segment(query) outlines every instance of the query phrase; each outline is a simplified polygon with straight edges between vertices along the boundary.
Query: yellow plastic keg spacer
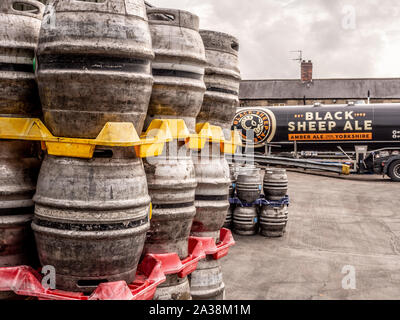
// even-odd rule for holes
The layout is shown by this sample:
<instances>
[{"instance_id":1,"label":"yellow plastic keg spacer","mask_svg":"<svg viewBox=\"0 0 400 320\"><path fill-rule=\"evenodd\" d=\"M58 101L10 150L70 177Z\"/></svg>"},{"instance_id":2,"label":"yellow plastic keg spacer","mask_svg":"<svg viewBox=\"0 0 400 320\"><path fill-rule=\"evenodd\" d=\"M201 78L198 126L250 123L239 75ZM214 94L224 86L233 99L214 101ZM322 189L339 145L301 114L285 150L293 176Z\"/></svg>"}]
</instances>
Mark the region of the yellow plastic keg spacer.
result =
<instances>
[{"instance_id":1,"label":"yellow plastic keg spacer","mask_svg":"<svg viewBox=\"0 0 400 320\"><path fill-rule=\"evenodd\" d=\"M231 131L231 141L226 141L221 127L212 125L208 123L201 123L196 125L196 134L191 134L183 119L155 119L150 125L146 132L142 135L142 139L146 137L152 137L156 135L169 139L178 140L185 140L187 148L193 150L200 150L204 148L207 143L213 143L220 144L221 152L234 154L238 146L242 146L240 135L237 131ZM159 134L160 130L163 134Z\"/></svg>"},{"instance_id":2,"label":"yellow plastic keg spacer","mask_svg":"<svg viewBox=\"0 0 400 320\"><path fill-rule=\"evenodd\" d=\"M213 126L208 123L200 123L196 125L196 129L197 135L192 135L188 143L190 149L199 150L204 148L207 142L210 143L216 143L220 144L221 153L225 153L234 154L239 146L242 146L240 135L237 131L231 131L231 141L226 141L223 132L222 128L217 126Z\"/></svg>"},{"instance_id":3,"label":"yellow plastic keg spacer","mask_svg":"<svg viewBox=\"0 0 400 320\"><path fill-rule=\"evenodd\" d=\"M189 138L190 134L189 130L186 125L184 120L180 119L156 119L151 122L149 127L142 137L151 137L157 135L159 135L159 131L163 131L166 138L173 140L183 140Z\"/></svg>"},{"instance_id":4,"label":"yellow plastic keg spacer","mask_svg":"<svg viewBox=\"0 0 400 320\"><path fill-rule=\"evenodd\" d=\"M222 143L221 144L221 151L226 154L235 154L237 150L237 148L243 146L241 138L239 132L236 130L232 131L231 132L231 140L229 141L225 141Z\"/></svg>"},{"instance_id":5,"label":"yellow plastic keg spacer","mask_svg":"<svg viewBox=\"0 0 400 320\"><path fill-rule=\"evenodd\" d=\"M184 120L178 119L153 120L148 129L140 138L132 123L126 123L110 122L105 125L96 139L85 139L54 137L40 119L34 118L22 118L0 117L0 139L22 140L33 141L41 141L42 149L47 151L49 155L77 158L92 159L96 146L121 147L134 147L138 157L143 158L155 157L159 156L163 153L166 143L176 139L185 141L187 149L198 150L205 148L206 143L216 143L220 144L221 152L234 154L238 146L242 146L239 134L235 131L232 132L232 137L231 141L225 141L224 135L221 127L209 125L209 123L197 124L196 129L197 134L190 134Z\"/></svg>"},{"instance_id":6,"label":"yellow plastic keg spacer","mask_svg":"<svg viewBox=\"0 0 400 320\"><path fill-rule=\"evenodd\" d=\"M42 149L47 150L49 155L89 159L93 157L96 146L121 147L134 147L139 158L160 156L163 152L164 148L166 142L172 139L166 131L159 130L157 135L140 139L132 123L118 123L110 122L106 124L96 139L82 139L54 137L40 119L32 118L16 118L0 117L0 139L22 140L33 141L42 141Z\"/></svg>"},{"instance_id":7,"label":"yellow plastic keg spacer","mask_svg":"<svg viewBox=\"0 0 400 320\"><path fill-rule=\"evenodd\" d=\"M197 134L191 135L187 142L189 149L200 150L204 148L207 142L212 143L220 143L225 141L224 137L223 132L221 127L213 126L208 123L200 123L196 125L196 130Z\"/></svg>"},{"instance_id":8,"label":"yellow plastic keg spacer","mask_svg":"<svg viewBox=\"0 0 400 320\"><path fill-rule=\"evenodd\" d=\"M153 219L152 218L153 210L153 205L154 204L150 203L149 214L149 220Z\"/></svg>"}]
</instances>

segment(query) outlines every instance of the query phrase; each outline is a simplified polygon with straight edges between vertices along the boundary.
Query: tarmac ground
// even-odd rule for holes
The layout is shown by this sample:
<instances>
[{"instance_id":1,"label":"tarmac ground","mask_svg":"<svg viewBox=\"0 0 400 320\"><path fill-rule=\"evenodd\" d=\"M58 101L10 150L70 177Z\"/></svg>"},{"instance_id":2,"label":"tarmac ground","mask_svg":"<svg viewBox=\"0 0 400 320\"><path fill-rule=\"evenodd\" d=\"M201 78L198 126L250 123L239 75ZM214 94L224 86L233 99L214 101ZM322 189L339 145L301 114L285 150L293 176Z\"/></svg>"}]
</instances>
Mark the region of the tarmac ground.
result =
<instances>
[{"instance_id":1,"label":"tarmac ground","mask_svg":"<svg viewBox=\"0 0 400 320\"><path fill-rule=\"evenodd\" d=\"M400 299L400 185L380 176L370 175L342 177L328 174L307 174L299 172L289 172L289 193L291 200L289 211L289 223L284 238L272 239L256 236L246 237L235 235L236 245L230 251L229 255L222 260L224 280L226 287L226 298L236 300L298 300L329 299L352 300L369 299L380 300L384 299L395 300Z\"/></svg>"}]
</instances>

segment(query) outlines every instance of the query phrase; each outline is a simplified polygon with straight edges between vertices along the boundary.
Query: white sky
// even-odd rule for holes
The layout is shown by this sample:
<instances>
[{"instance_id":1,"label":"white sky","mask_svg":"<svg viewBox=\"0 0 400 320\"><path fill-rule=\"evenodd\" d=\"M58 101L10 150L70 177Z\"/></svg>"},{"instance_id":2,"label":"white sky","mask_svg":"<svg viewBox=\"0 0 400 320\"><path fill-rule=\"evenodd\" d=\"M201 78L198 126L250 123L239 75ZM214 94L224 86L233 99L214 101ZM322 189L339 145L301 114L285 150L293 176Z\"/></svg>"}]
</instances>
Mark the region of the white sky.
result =
<instances>
[{"instance_id":1,"label":"white sky","mask_svg":"<svg viewBox=\"0 0 400 320\"><path fill-rule=\"evenodd\" d=\"M240 61L243 79L299 78L300 69L298 63L289 59L297 58L297 53L290 53L291 50L303 50L304 59L314 60L314 78L400 77L400 0L394 0L197 0L148 0L155 6L187 10L198 15L201 20L201 28L227 32L239 38L241 47Z\"/></svg>"}]
</instances>

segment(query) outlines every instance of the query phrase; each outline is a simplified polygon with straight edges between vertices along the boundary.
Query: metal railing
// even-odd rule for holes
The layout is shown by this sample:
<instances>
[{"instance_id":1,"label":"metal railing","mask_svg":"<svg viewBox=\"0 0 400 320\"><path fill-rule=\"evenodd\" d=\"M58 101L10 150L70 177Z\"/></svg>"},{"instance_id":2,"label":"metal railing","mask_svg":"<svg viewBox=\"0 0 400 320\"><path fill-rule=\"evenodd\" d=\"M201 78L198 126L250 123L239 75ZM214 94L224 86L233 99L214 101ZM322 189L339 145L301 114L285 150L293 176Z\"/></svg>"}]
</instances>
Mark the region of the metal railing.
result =
<instances>
[{"instance_id":1,"label":"metal railing","mask_svg":"<svg viewBox=\"0 0 400 320\"><path fill-rule=\"evenodd\" d=\"M270 156L249 155L243 154L236 154L232 156L227 155L227 160L231 162L245 162L249 160L263 166L271 165L305 169L310 170L316 170L336 173L340 174L349 175L350 173L350 166L345 164L332 162L324 162L302 159L289 158Z\"/></svg>"}]
</instances>

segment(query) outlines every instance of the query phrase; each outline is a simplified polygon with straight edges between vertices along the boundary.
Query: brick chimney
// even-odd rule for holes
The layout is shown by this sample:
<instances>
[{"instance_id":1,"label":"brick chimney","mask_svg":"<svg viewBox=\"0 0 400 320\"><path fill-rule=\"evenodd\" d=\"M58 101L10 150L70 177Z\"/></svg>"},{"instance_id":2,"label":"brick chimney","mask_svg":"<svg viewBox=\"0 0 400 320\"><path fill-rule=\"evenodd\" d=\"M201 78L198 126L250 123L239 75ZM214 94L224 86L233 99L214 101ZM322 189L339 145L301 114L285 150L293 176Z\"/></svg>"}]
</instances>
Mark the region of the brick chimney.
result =
<instances>
[{"instance_id":1,"label":"brick chimney","mask_svg":"<svg viewBox=\"0 0 400 320\"><path fill-rule=\"evenodd\" d=\"M313 78L313 65L311 60L308 61L304 60L301 63L301 81L304 82L312 82Z\"/></svg>"}]
</instances>

